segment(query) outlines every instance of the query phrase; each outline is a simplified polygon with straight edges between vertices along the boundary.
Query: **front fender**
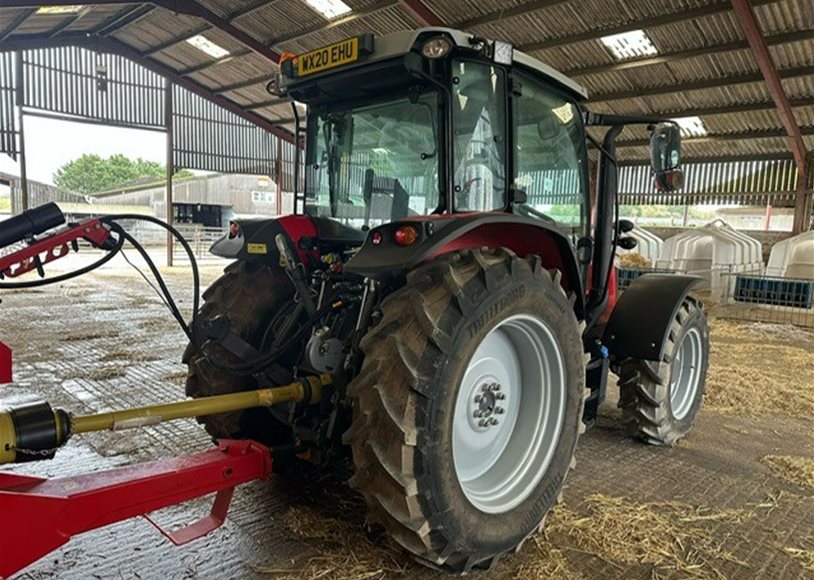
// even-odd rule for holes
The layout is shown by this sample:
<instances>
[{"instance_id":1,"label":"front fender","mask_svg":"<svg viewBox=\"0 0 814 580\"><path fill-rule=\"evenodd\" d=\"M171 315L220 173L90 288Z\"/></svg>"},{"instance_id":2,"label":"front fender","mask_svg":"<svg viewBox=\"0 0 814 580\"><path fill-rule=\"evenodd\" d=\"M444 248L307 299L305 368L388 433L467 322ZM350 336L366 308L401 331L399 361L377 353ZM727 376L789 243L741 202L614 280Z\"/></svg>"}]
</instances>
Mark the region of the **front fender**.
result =
<instances>
[{"instance_id":1,"label":"front fender","mask_svg":"<svg viewBox=\"0 0 814 580\"><path fill-rule=\"evenodd\" d=\"M684 300L692 288L702 281L700 277L674 274L653 274L642 275L631 283L618 300L603 333L603 342L616 361L629 358L661 362L672 322Z\"/></svg>"}]
</instances>

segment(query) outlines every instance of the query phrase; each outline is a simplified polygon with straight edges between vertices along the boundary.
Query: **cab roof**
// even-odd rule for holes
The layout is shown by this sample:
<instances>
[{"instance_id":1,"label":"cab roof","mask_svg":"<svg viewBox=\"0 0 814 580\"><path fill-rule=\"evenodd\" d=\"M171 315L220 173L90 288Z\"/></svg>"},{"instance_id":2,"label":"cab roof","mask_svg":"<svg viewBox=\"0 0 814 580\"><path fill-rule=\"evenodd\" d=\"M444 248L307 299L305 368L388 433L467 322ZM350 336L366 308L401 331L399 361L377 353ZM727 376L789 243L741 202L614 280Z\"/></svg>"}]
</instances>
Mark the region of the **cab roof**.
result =
<instances>
[{"instance_id":1,"label":"cab roof","mask_svg":"<svg viewBox=\"0 0 814 580\"><path fill-rule=\"evenodd\" d=\"M375 37L373 52L364 60L352 65L344 66L339 70L346 71L399 56L411 52L419 36L445 35L458 47L471 48L470 40L474 35L459 30L441 27L425 27L412 30L406 30ZM579 100L587 99L587 92L584 87L552 67L529 55L513 49L513 64L518 64L544 75L571 93ZM281 84L282 89L299 83L297 79L291 79L283 78ZM312 78L326 77L339 71L331 70L324 73L314 74ZM492 43L490 39L482 39Z\"/></svg>"}]
</instances>

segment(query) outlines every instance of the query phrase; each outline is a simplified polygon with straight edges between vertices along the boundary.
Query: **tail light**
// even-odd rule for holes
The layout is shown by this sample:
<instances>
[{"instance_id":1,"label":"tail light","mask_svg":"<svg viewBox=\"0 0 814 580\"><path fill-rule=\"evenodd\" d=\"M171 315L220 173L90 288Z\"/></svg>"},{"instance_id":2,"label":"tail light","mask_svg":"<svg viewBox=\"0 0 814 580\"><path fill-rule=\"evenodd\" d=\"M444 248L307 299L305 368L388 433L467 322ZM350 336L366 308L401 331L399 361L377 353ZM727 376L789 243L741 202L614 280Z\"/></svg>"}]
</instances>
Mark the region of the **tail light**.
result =
<instances>
[{"instance_id":1,"label":"tail light","mask_svg":"<svg viewBox=\"0 0 814 580\"><path fill-rule=\"evenodd\" d=\"M228 236L230 240L240 236L241 234L240 226L235 222L231 221L229 225L229 232Z\"/></svg>"},{"instance_id":2,"label":"tail light","mask_svg":"<svg viewBox=\"0 0 814 580\"><path fill-rule=\"evenodd\" d=\"M418 231L414 226L406 225L398 228L394 234L394 239L396 244L402 246L407 246L416 242L418 238Z\"/></svg>"}]
</instances>

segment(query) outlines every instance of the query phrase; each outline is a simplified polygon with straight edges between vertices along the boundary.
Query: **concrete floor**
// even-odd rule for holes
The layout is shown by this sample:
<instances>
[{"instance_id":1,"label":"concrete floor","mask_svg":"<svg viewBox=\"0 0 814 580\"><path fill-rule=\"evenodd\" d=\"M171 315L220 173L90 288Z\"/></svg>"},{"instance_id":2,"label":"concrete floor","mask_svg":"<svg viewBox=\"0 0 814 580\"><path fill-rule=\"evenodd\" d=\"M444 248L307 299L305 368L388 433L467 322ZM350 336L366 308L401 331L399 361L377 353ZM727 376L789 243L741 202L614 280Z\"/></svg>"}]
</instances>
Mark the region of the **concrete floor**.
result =
<instances>
[{"instance_id":1,"label":"concrete floor","mask_svg":"<svg viewBox=\"0 0 814 580\"><path fill-rule=\"evenodd\" d=\"M710 520L709 530L731 556L682 571L664 569L647 562L614 561L560 533L548 536L564 557L566 568L555 577L611 578L723 577L730 578L814 578L785 548L814 540L814 490L781 479L760 461L766 455L814 456L814 431L811 417L777 413L749 415L702 410L693 434L674 449L651 448L628 439L618 427L612 408L579 442L577 469L570 475L564 497L567 508L587 515L586 498L596 493L643 502L679 502L690 506L744 510L750 517L739 525ZM387 548L384 538L364 531L360 501L344 487L340 476L304 469L269 482L246 485L238 491L228 520L220 530L182 548L174 547L143 519L134 519L80 536L22 572L17 578L235 578L314 577L321 568L326 577L396 577L425 578L437 575ZM0 389L0 402L7 405L42 398L64 408L84 412L171 401L182 397L184 369L179 360L186 341L149 288L119 260L102 271L62 285L17 292L0 292L0 336L15 352L15 383ZM51 461L4 468L10 471L50 477L77 474L206 449L210 440L194 421L180 421L124 433L95 434L76 438ZM530 541L518 554L504 558L493 571L479 575L484 578L530 577L540 550ZM208 509L204 500L158 512L157 519L170 529L195 520ZM297 519L317 512L327 527L343 529L347 538L324 538L303 533ZM351 544L353 558L372 550L371 568L365 576L354 568L334 565ZM170 276L171 286L189 307L188 272L176 268ZM205 266L204 277L208 282L218 275L219 266ZM814 353L814 340L805 340L802 348ZM743 360L742 365L759 365L761 361Z\"/></svg>"}]
</instances>

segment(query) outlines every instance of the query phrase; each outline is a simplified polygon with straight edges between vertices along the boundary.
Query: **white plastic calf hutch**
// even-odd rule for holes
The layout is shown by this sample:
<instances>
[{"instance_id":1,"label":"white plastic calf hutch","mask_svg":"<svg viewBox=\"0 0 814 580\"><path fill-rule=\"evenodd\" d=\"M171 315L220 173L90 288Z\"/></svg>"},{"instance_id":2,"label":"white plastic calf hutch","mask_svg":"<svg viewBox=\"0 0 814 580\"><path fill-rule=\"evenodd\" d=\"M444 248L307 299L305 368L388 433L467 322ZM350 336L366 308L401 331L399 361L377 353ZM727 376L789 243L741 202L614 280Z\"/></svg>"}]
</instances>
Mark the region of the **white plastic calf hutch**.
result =
<instances>
[{"instance_id":1,"label":"white plastic calf hutch","mask_svg":"<svg viewBox=\"0 0 814 580\"><path fill-rule=\"evenodd\" d=\"M713 300L720 301L723 297L731 295L736 273L747 273L760 276L763 272L762 251L762 242L734 229L722 220L716 220L705 226L685 231L665 240L656 263L656 268L675 270L702 277L706 283L699 289L709 289Z\"/></svg>"},{"instance_id":2,"label":"white plastic calf hutch","mask_svg":"<svg viewBox=\"0 0 814 580\"><path fill-rule=\"evenodd\" d=\"M772 248L766 271L766 276L805 280L814 280L814 231L808 231L775 244Z\"/></svg>"},{"instance_id":3,"label":"white plastic calf hutch","mask_svg":"<svg viewBox=\"0 0 814 580\"><path fill-rule=\"evenodd\" d=\"M625 234L625 237L630 237L637 240L637 246L629 251L621 248L617 249L617 254L637 253L648 259L652 267L659 256L664 242L661 238L649 231L636 225L629 233Z\"/></svg>"}]
</instances>

